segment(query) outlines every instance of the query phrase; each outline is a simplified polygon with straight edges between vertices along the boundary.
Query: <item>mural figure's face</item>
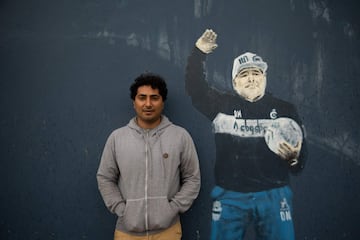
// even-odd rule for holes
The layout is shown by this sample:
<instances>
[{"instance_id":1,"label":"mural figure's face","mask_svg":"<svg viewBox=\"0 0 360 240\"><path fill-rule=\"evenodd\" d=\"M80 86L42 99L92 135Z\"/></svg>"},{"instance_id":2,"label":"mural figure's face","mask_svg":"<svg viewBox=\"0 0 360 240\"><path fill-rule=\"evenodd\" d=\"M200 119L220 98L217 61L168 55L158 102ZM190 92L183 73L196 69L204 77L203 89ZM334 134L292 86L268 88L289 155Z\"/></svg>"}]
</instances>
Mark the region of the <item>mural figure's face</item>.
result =
<instances>
[{"instance_id":1,"label":"mural figure's face","mask_svg":"<svg viewBox=\"0 0 360 240\"><path fill-rule=\"evenodd\" d=\"M155 127L159 124L161 120L161 116L164 106L164 102L162 97L159 93L159 89L154 89L150 86L145 85L138 88L137 93L133 102L134 108L136 112L137 116L137 122L139 126L146 129L150 129Z\"/></svg>"},{"instance_id":2,"label":"mural figure's face","mask_svg":"<svg viewBox=\"0 0 360 240\"><path fill-rule=\"evenodd\" d=\"M240 71L233 80L233 87L236 92L242 97L248 101L253 102L254 102L260 99L264 96L265 92L266 84L266 78L265 74L258 68L254 67L252 68L246 68Z\"/></svg>"}]
</instances>

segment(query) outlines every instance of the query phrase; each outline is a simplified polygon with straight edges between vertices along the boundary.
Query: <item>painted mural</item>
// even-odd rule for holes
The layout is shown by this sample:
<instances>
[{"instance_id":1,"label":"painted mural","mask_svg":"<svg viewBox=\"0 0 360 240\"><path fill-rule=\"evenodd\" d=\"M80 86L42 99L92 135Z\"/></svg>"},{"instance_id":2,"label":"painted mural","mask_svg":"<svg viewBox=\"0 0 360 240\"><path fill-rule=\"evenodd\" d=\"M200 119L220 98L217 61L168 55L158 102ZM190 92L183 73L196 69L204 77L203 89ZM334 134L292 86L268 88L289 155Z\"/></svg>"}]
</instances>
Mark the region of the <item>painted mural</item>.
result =
<instances>
[{"instance_id":1,"label":"painted mural","mask_svg":"<svg viewBox=\"0 0 360 240\"><path fill-rule=\"evenodd\" d=\"M258 150L258 155L277 156L265 142L276 148L276 127L270 129L269 124L291 118L298 124L289 123L290 129L305 125L306 131L298 160L303 166L306 142L307 158L305 167L295 175L289 174L293 195L291 212L287 211L290 200L281 201L283 210L276 215L293 221L297 240L329 239L354 240L360 239L358 220L360 213L360 99L360 2L356 0L341 1L313 0L270 1L258 0L217 1L211 0L175 1L83 0L60 1L36 0L1 1L0 20L0 103L1 181L3 185L0 195L0 239L14 240L23 239L96 240L113 238L115 217L110 216L98 191L95 176L104 142L112 129L127 123L134 112L128 94L129 83L138 73L146 71L158 72L166 78L170 90L165 113L172 121L188 130L197 146L202 176L201 192L192 209L181 216L184 240L210 240L213 202L209 194L216 184L226 189L221 169L230 177L240 183L248 177L244 184L251 192L249 182L262 186L269 182L283 181L270 175L274 166L284 164L281 157L256 163L266 171L254 171L243 155ZM233 59L247 52L260 56L263 62L267 62L265 95L257 101L245 101L233 88L232 75ZM196 47L188 69L188 81L185 88L185 67L196 41L209 26L218 34L212 53L203 53ZM302 122L288 116L277 106L267 108L263 112L254 110L263 100L269 99L269 95L294 104ZM215 205L214 217L221 221L226 209L220 198L221 205ZM245 239L255 239L251 219ZM239 142L234 148L220 139L227 137ZM236 156L232 151L241 147L245 154ZM230 96L237 100L236 104L226 102ZM212 124L216 117L221 124ZM231 215L230 223L236 224ZM211 113L216 104L218 110ZM235 121L226 122L227 117Z\"/></svg>"},{"instance_id":2,"label":"painted mural","mask_svg":"<svg viewBox=\"0 0 360 240\"><path fill-rule=\"evenodd\" d=\"M194 107L208 118L212 123L216 147L216 162L214 168L215 184L211 192L211 199L213 203L211 225L211 240L224 240L243 239L249 226L253 226L255 233L259 239L290 240L295 238L292 213L292 199L293 195L290 185L289 174L299 174L305 165L306 151L305 131L294 105L271 95L266 89L268 64L258 54L251 52L246 52L235 58L232 67L232 92L225 92L210 86L206 78L206 62L208 55L218 48L217 33L208 28L196 42L193 50L188 59L186 74L186 91L190 96Z\"/></svg>"}]
</instances>

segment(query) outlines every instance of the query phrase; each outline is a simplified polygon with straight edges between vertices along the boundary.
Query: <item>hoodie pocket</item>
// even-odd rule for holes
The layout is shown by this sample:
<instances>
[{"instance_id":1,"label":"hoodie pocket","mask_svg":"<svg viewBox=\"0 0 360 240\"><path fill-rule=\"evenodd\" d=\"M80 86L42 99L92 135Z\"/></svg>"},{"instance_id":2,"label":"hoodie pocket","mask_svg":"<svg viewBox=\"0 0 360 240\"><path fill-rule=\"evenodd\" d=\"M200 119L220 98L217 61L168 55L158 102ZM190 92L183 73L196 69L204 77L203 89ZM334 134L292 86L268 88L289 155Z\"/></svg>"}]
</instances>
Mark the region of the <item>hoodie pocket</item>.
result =
<instances>
[{"instance_id":1,"label":"hoodie pocket","mask_svg":"<svg viewBox=\"0 0 360 240\"><path fill-rule=\"evenodd\" d=\"M122 220L124 225L128 231L135 232L143 232L146 230L145 223L145 217L146 219L145 210L145 204L144 200L135 200L131 201L127 201L125 208L124 214Z\"/></svg>"},{"instance_id":2,"label":"hoodie pocket","mask_svg":"<svg viewBox=\"0 0 360 240\"><path fill-rule=\"evenodd\" d=\"M148 210L149 212L149 230L152 230L163 229L167 228L172 224L178 213L178 212L171 207L168 199L162 198L160 199L153 199L149 200Z\"/></svg>"}]
</instances>

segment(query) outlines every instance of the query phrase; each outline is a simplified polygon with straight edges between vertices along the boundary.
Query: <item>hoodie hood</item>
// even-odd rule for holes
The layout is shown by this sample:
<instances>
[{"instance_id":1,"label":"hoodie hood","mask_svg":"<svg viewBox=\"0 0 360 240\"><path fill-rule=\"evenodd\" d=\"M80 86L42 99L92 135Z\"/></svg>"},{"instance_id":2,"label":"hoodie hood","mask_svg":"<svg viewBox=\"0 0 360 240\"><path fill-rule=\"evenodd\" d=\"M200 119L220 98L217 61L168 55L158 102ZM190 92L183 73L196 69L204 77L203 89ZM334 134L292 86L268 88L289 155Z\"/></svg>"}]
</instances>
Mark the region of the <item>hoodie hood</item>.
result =
<instances>
[{"instance_id":1,"label":"hoodie hood","mask_svg":"<svg viewBox=\"0 0 360 240\"><path fill-rule=\"evenodd\" d=\"M161 115L161 120L160 124L156 127L152 129L144 129L140 127L137 123L136 117L134 117L129 121L130 122L126 125L130 128L136 131L140 134L142 134L148 131L149 131L150 135L151 135L154 133L159 133L159 134L166 128L172 124L172 123L165 115Z\"/></svg>"}]
</instances>

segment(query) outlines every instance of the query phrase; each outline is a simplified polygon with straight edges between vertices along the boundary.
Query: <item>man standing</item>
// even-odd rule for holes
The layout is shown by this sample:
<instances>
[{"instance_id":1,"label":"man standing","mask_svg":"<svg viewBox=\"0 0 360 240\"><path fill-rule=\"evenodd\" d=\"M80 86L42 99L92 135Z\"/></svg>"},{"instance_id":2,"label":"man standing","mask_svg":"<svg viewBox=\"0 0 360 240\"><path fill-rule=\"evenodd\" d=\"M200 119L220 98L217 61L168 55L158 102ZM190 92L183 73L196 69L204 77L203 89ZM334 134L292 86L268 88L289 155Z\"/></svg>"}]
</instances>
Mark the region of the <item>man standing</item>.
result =
<instances>
[{"instance_id":1,"label":"man standing","mask_svg":"<svg viewBox=\"0 0 360 240\"><path fill-rule=\"evenodd\" d=\"M146 73L136 78L130 89L130 95L137 115L127 125L112 132L105 145L97 175L98 186L106 206L110 211L118 216L114 237L115 240L131 239L144 240L152 239L161 240L180 240L182 235L179 213L182 213L189 209L200 190L200 173L197 153L192 138L186 130L171 123L167 117L162 114L164 103L167 97L167 86L162 77L156 74Z\"/></svg>"},{"instance_id":2,"label":"man standing","mask_svg":"<svg viewBox=\"0 0 360 240\"><path fill-rule=\"evenodd\" d=\"M205 78L204 63L207 55L217 48L216 40L218 35L208 28L196 42L196 46L188 60L186 79L186 89L191 98L194 106L212 121L216 147L215 184L211 194L213 202L211 240L239 240L243 238L249 226L253 225L258 239L277 240L290 240L295 239L292 218L292 192L289 186L289 173L299 172L304 166L304 152L305 144L301 127L301 123L295 107L291 104L276 98L265 92L267 80L266 73L268 66L261 57L251 52L247 52L234 59L232 74L232 80L233 92L229 93L219 91L209 86Z\"/></svg>"}]
</instances>

